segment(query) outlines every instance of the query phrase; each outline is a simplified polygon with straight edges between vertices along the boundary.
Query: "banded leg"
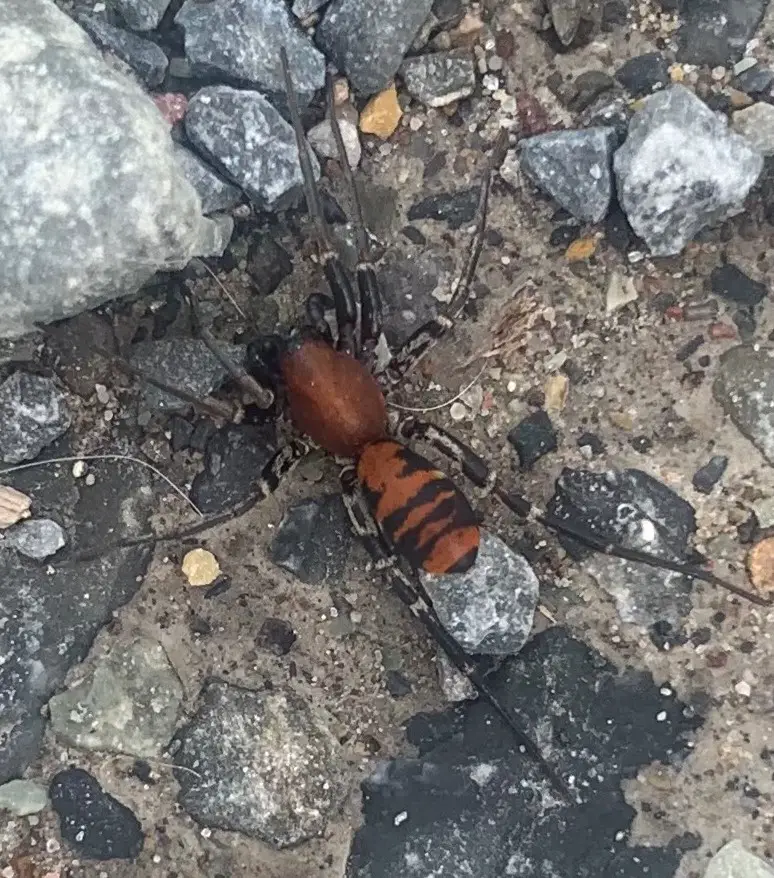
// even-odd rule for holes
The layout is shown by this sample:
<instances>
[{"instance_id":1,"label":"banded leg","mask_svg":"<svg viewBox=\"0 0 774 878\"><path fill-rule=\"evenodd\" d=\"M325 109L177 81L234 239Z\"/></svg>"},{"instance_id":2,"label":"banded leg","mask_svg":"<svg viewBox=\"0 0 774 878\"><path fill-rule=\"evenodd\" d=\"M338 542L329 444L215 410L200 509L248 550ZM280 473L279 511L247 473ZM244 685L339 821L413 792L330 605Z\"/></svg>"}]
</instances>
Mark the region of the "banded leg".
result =
<instances>
[{"instance_id":1,"label":"banded leg","mask_svg":"<svg viewBox=\"0 0 774 878\"><path fill-rule=\"evenodd\" d=\"M360 299L360 347L377 342L382 330L383 316L383 304L375 268L371 258L371 251L361 203L352 171L349 162L335 110L333 91L333 82L330 70L326 70L326 95L328 115L336 144L340 162L349 193L354 218L353 222L358 249L357 281Z\"/></svg>"},{"instance_id":2,"label":"banded leg","mask_svg":"<svg viewBox=\"0 0 774 878\"><path fill-rule=\"evenodd\" d=\"M337 349L354 356L359 355L356 336L357 312L355 297L351 282L333 246L330 231L322 210L307 143L302 126L296 95L290 73L286 51L284 47L279 50L287 98L289 113L295 136L308 210L316 229L317 242L324 273L334 299L338 332Z\"/></svg>"},{"instance_id":3,"label":"banded leg","mask_svg":"<svg viewBox=\"0 0 774 878\"><path fill-rule=\"evenodd\" d=\"M88 561L102 556L112 550L153 543L160 543L186 539L197 535L211 528L239 517L247 512L257 503L265 499L277 489L283 478L292 471L312 448L308 443L296 440L280 447L264 466L256 486L256 492L233 508L209 517L187 527L164 533L152 533L122 539L93 548L77 552L70 556L69 561L74 562Z\"/></svg>"},{"instance_id":4,"label":"banded leg","mask_svg":"<svg viewBox=\"0 0 774 878\"><path fill-rule=\"evenodd\" d=\"M481 188L477 210L476 224L465 261L451 299L437 316L420 327L407 339L393 357L385 372L388 382L393 385L399 383L405 374L411 370L448 331L452 329L468 301L472 284L483 247L491 185L495 173L502 163L509 144L507 130L501 129L488 162Z\"/></svg>"},{"instance_id":5,"label":"banded leg","mask_svg":"<svg viewBox=\"0 0 774 878\"><path fill-rule=\"evenodd\" d=\"M500 702L476 664L442 625L432 607L432 603L419 582L412 581L399 567L396 559L384 542L359 490L353 470L349 467L341 475L343 498L354 533L360 538L378 570L387 578L393 590L416 618L422 623L453 664L472 684L480 695L502 719L518 742L541 769L553 786L571 803L578 803L577 793L573 792L547 761L538 747L520 727L509 710Z\"/></svg>"},{"instance_id":6,"label":"banded leg","mask_svg":"<svg viewBox=\"0 0 774 878\"><path fill-rule=\"evenodd\" d=\"M202 340L213 355L221 364L241 388L246 395L261 409L268 409L273 404L275 397L273 392L261 384L241 366L233 362L223 352L209 330L204 323L198 298L192 290L186 290L185 295L193 316L195 332Z\"/></svg>"},{"instance_id":7,"label":"banded leg","mask_svg":"<svg viewBox=\"0 0 774 878\"><path fill-rule=\"evenodd\" d=\"M479 487L492 486L493 492L504 505L522 519L535 521L552 531L564 534L600 553L656 568L676 572L690 578L720 587L756 604L764 606L771 605L771 600L739 587L696 565L668 560L649 553L612 543L588 530L560 519L534 504L521 495L506 491L497 484L496 474L489 464L468 446L446 430L409 417L399 425L398 432L402 439L415 438L426 441L447 457L460 464L464 475Z\"/></svg>"}]
</instances>

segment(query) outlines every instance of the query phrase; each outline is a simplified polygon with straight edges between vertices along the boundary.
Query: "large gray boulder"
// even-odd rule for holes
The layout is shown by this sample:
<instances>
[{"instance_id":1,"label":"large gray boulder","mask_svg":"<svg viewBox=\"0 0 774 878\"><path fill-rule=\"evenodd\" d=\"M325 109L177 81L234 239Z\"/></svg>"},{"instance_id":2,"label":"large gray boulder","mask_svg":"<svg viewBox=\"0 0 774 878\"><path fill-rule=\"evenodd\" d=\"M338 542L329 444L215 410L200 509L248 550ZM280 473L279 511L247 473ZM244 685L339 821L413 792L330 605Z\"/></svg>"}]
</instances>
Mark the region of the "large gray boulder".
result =
<instances>
[{"instance_id":1,"label":"large gray boulder","mask_svg":"<svg viewBox=\"0 0 774 878\"><path fill-rule=\"evenodd\" d=\"M17 336L34 328L35 321L48 322L78 313L116 296L132 294L159 269L174 270L185 266L192 257L221 253L230 232L228 225L203 218L198 195L183 173L175 157L167 123L138 85L109 68L83 30L48 0L4 0L0 5L0 134L0 248L0 338Z\"/></svg>"}]
</instances>

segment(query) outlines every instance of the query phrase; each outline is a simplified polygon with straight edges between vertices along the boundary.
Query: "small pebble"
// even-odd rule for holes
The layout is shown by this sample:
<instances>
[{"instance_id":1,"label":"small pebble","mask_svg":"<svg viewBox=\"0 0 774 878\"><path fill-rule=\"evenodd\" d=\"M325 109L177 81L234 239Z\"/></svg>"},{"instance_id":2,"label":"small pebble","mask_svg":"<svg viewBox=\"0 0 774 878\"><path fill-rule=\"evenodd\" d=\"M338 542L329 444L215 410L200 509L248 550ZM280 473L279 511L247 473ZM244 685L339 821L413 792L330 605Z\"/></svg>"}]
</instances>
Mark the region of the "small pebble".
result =
<instances>
[{"instance_id":1,"label":"small pebble","mask_svg":"<svg viewBox=\"0 0 774 878\"><path fill-rule=\"evenodd\" d=\"M572 263L586 260L593 256L596 250L596 239L588 237L575 240L567 249L565 253L565 257L568 262Z\"/></svg>"},{"instance_id":2,"label":"small pebble","mask_svg":"<svg viewBox=\"0 0 774 878\"><path fill-rule=\"evenodd\" d=\"M634 420L631 414L627 412L619 412L613 411L608 414L608 418L613 425L618 428L625 431L631 431L634 426Z\"/></svg>"},{"instance_id":3,"label":"small pebble","mask_svg":"<svg viewBox=\"0 0 774 878\"><path fill-rule=\"evenodd\" d=\"M85 484L90 487L96 483L96 476L92 473L88 473L85 478Z\"/></svg>"},{"instance_id":4,"label":"small pebble","mask_svg":"<svg viewBox=\"0 0 774 878\"><path fill-rule=\"evenodd\" d=\"M755 544L750 550L747 557L747 567L751 582L757 591L762 594L767 595L774 592L774 537L768 537Z\"/></svg>"},{"instance_id":5,"label":"small pebble","mask_svg":"<svg viewBox=\"0 0 774 878\"><path fill-rule=\"evenodd\" d=\"M30 517L31 498L9 486L0 485L0 530L7 528L26 518Z\"/></svg>"},{"instance_id":6,"label":"small pebble","mask_svg":"<svg viewBox=\"0 0 774 878\"><path fill-rule=\"evenodd\" d=\"M563 374L558 374L549 377L544 384L545 402L546 409L550 411L558 412L563 410L566 404L569 390L569 380L567 376Z\"/></svg>"},{"instance_id":7,"label":"small pebble","mask_svg":"<svg viewBox=\"0 0 774 878\"><path fill-rule=\"evenodd\" d=\"M450 417L455 421L461 421L466 417L468 412L466 406L458 401L451 405L450 410Z\"/></svg>"},{"instance_id":8,"label":"small pebble","mask_svg":"<svg viewBox=\"0 0 774 878\"><path fill-rule=\"evenodd\" d=\"M395 85L391 86L370 99L362 111L359 121L359 127L362 133L374 135L386 141L395 131L402 117L402 111L399 105Z\"/></svg>"},{"instance_id":9,"label":"small pebble","mask_svg":"<svg viewBox=\"0 0 774 878\"><path fill-rule=\"evenodd\" d=\"M750 697L752 690L750 684L745 681L741 681L734 685L735 692L741 696L746 698Z\"/></svg>"},{"instance_id":10,"label":"small pebble","mask_svg":"<svg viewBox=\"0 0 774 878\"><path fill-rule=\"evenodd\" d=\"M181 569L190 586L198 587L211 585L218 577L221 572L218 561L212 553L202 548L197 548L188 552L183 560Z\"/></svg>"},{"instance_id":11,"label":"small pebble","mask_svg":"<svg viewBox=\"0 0 774 878\"><path fill-rule=\"evenodd\" d=\"M79 460L74 463L72 470L72 474L74 478L81 478L84 474L86 470L86 464L83 460Z\"/></svg>"},{"instance_id":12,"label":"small pebble","mask_svg":"<svg viewBox=\"0 0 774 878\"><path fill-rule=\"evenodd\" d=\"M722 477L728 465L729 457L717 455L711 458L709 462L696 471L693 477L692 483L695 489L700 492L708 495Z\"/></svg>"}]
</instances>

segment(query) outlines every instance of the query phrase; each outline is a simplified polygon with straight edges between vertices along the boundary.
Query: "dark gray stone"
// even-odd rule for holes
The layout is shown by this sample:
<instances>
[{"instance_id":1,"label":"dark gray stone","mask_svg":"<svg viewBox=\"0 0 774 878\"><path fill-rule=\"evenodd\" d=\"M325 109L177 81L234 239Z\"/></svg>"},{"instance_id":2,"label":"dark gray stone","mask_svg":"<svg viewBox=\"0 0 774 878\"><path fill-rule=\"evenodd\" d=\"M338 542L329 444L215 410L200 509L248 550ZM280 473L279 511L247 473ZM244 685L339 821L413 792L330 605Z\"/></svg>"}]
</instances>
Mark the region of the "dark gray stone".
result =
<instances>
[{"instance_id":1,"label":"dark gray stone","mask_svg":"<svg viewBox=\"0 0 774 878\"><path fill-rule=\"evenodd\" d=\"M54 558L52 574L48 565L30 561L13 550L0 548L0 617L6 620L0 631L0 653L5 659L0 665L0 733L4 742L0 750L0 782L20 776L37 754L43 730L42 707L62 684L69 669L85 657L97 632L138 590L152 547L142 546L112 551L92 561L70 564ZM121 536L132 536L145 530L151 494L144 469L125 461L93 461L89 466L97 481L90 488L72 477L69 464L53 465L3 476L3 481L32 497L37 513L73 523L69 528L70 544L77 550L96 548ZM73 454L67 446L55 448L57 455Z\"/></svg>"},{"instance_id":2,"label":"dark gray stone","mask_svg":"<svg viewBox=\"0 0 774 878\"><path fill-rule=\"evenodd\" d=\"M673 695L664 695L651 676L629 669L621 670L559 627L537 635L520 654L487 677L495 692L565 780L571 777L585 802L576 806L562 803L529 758L521 754L501 722L481 700L437 716L420 715L411 720L406 733L419 755L383 763L363 785L363 824L356 832L345 873L348 878L406 878L407 874L499 878L540 874L560 878L637 878L674 875L685 850L697 845L689 836L673 838L666 843L638 846L628 836L637 811L623 798L622 783L653 762L678 763L692 752L688 745L699 722Z\"/></svg>"},{"instance_id":3,"label":"dark gray stone","mask_svg":"<svg viewBox=\"0 0 774 878\"><path fill-rule=\"evenodd\" d=\"M695 472L692 481L694 488L698 491L705 494L710 494L713 488L721 479L727 467L729 460L727 456L715 455L709 461Z\"/></svg>"},{"instance_id":4,"label":"dark gray stone","mask_svg":"<svg viewBox=\"0 0 774 878\"><path fill-rule=\"evenodd\" d=\"M768 295L768 287L763 283L755 281L739 268L733 264L727 263L713 269L710 276L710 284L712 292L727 300L746 306L756 306Z\"/></svg>"},{"instance_id":5,"label":"dark gray stone","mask_svg":"<svg viewBox=\"0 0 774 878\"><path fill-rule=\"evenodd\" d=\"M531 632L538 599L539 581L526 559L508 547L500 538L483 529L478 555L472 568L464 573L437 575L420 572L420 578L430 597L441 622L467 653L473 654L510 655L518 653L526 642Z\"/></svg>"},{"instance_id":6,"label":"dark gray stone","mask_svg":"<svg viewBox=\"0 0 774 878\"><path fill-rule=\"evenodd\" d=\"M175 764L192 770L176 772L180 786L179 803L200 824L244 833L277 848L288 847L322 833L329 817L339 808L346 793L339 762L342 758L338 741L319 717L292 691L280 688L259 692L213 680L202 690L201 705L188 725L181 730Z\"/></svg>"},{"instance_id":7,"label":"dark gray stone","mask_svg":"<svg viewBox=\"0 0 774 878\"><path fill-rule=\"evenodd\" d=\"M731 83L732 86L754 97L762 95L770 90L774 84L774 71L767 67L757 64L735 76Z\"/></svg>"},{"instance_id":8,"label":"dark gray stone","mask_svg":"<svg viewBox=\"0 0 774 878\"><path fill-rule=\"evenodd\" d=\"M611 128L598 127L545 133L523 140L520 156L521 167L531 179L576 218L586 222L598 222L603 219L609 207L612 194L611 160L615 142L615 131Z\"/></svg>"},{"instance_id":9,"label":"dark gray stone","mask_svg":"<svg viewBox=\"0 0 774 878\"><path fill-rule=\"evenodd\" d=\"M202 3L197 0L186 0L174 19L184 30L186 55L194 71L207 76L223 76L253 86L268 95L284 98L285 91L279 55L280 46L285 46L296 92L307 101L315 91L323 87L325 59L293 19L285 0L223 0L217 3Z\"/></svg>"},{"instance_id":10,"label":"dark gray stone","mask_svg":"<svg viewBox=\"0 0 774 878\"><path fill-rule=\"evenodd\" d=\"M273 618L266 618L262 624L256 640L256 646L271 652L278 656L286 655L292 648L297 638L296 634L291 624L284 620Z\"/></svg>"},{"instance_id":11,"label":"dark gray stone","mask_svg":"<svg viewBox=\"0 0 774 878\"><path fill-rule=\"evenodd\" d=\"M158 759L172 737L183 695L182 685L161 644L148 638L139 637L128 643L117 643L107 657L102 657L83 681L52 698L48 704L52 728L58 739L81 749L129 754L148 759Z\"/></svg>"},{"instance_id":12,"label":"dark gray stone","mask_svg":"<svg viewBox=\"0 0 774 878\"><path fill-rule=\"evenodd\" d=\"M691 505L666 486L639 470L629 469L619 472L596 473L565 468L556 483L556 491L548 506L549 512L561 520L614 544L675 561L687 561L689 539L696 527L694 511ZM691 581L679 574L593 552L574 539L561 534L558 539L573 557L585 560L584 567L611 596L623 621L647 628L663 621L676 629L691 610Z\"/></svg>"},{"instance_id":13,"label":"dark gray stone","mask_svg":"<svg viewBox=\"0 0 774 878\"><path fill-rule=\"evenodd\" d=\"M170 385L202 399L219 387L228 376L227 370L210 351L202 340L194 338L170 338L136 344L131 348L129 360L132 365L143 370ZM185 411L190 407L188 403L147 383L143 386L143 403L149 410L175 412ZM237 364L243 364L246 350L244 346L234 345L220 345L222 352Z\"/></svg>"},{"instance_id":14,"label":"dark gray stone","mask_svg":"<svg viewBox=\"0 0 774 878\"><path fill-rule=\"evenodd\" d=\"M603 94L589 105L578 117L580 127L600 127L613 129L615 138L615 148L621 145L626 138L630 121L633 115L629 100L622 94L608 93Z\"/></svg>"},{"instance_id":15,"label":"dark gray stone","mask_svg":"<svg viewBox=\"0 0 774 878\"><path fill-rule=\"evenodd\" d=\"M112 0L111 5L121 16L129 28L140 31L147 31L155 29L160 23L169 5L172 0Z\"/></svg>"},{"instance_id":16,"label":"dark gray stone","mask_svg":"<svg viewBox=\"0 0 774 878\"><path fill-rule=\"evenodd\" d=\"M333 0L317 30L316 39L323 51L348 78L355 91L363 95L369 95L384 89L394 76L417 33L431 12L432 0L381 0L377 5L369 0Z\"/></svg>"},{"instance_id":17,"label":"dark gray stone","mask_svg":"<svg viewBox=\"0 0 774 878\"><path fill-rule=\"evenodd\" d=\"M401 65L400 74L409 93L420 102L430 107L441 107L472 94L476 84L475 68L473 55L470 49L465 48L417 56L408 59Z\"/></svg>"},{"instance_id":18,"label":"dark gray stone","mask_svg":"<svg viewBox=\"0 0 774 878\"><path fill-rule=\"evenodd\" d=\"M225 180L197 155L190 150L179 144L175 144L175 155L186 178L195 189L201 200L203 214L209 214L229 210L240 202L242 195L241 190Z\"/></svg>"},{"instance_id":19,"label":"dark gray stone","mask_svg":"<svg viewBox=\"0 0 774 878\"><path fill-rule=\"evenodd\" d=\"M246 425L229 425L215 431L210 420L202 420L202 427L212 428L207 434L204 470L195 477L190 492L191 498L202 511L208 514L215 514L235 507L256 495L256 484L263 468L273 454L273 438L266 429ZM191 440L191 448L195 447L196 428Z\"/></svg>"},{"instance_id":20,"label":"dark gray stone","mask_svg":"<svg viewBox=\"0 0 774 878\"><path fill-rule=\"evenodd\" d=\"M650 52L632 58L625 62L616 72L616 79L633 95L637 97L647 95L657 88L667 86L670 82L669 63L661 52Z\"/></svg>"},{"instance_id":21,"label":"dark gray stone","mask_svg":"<svg viewBox=\"0 0 774 878\"><path fill-rule=\"evenodd\" d=\"M683 4L681 11L682 24L677 33L678 41L677 59L681 62L709 66L729 66L741 58L749 41L754 35L768 5L768 0L692 0Z\"/></svg>"},{"instance_id":22,"label":"dark gray stone","mask_svg":"<svg viewBox=\"0 0 774 878\"><path fill-rule=\"evenodd\" d=\"M523 419L508 433L508 440L517 451L522 469L526 470L531 468L542 456L556 450L558 446L557 434L548 414L541 408Z\"/></svg>"},{"instance_id":23,"label":"dark gray stone","mask_svg":"<svg viewBox=\"0 0 774 878\"><path fill-rule=\"evenodd\" d=\"M248 248L247 265L247 271L251 278L255 292L261 296L267 296L273 293L282 281L293 272L293 264L288 252L268 234L259 232L251 242Z\"/></svg>"},{"instance_id":24,"label":"dark gray stone","mask_svg":"<svg viewBox=\"0 0 774 878\"><path fill-rule=\"evenodd\" d=\"M430 219L447 223L451 229L456 230L467 224L471 223L475 217L480 191L478 186L452 193L442 193L425 197L410 207L407 216L410 221L421 219Z\"/></svg>"},{"instance_id":25,"label":"dark gray stone","mask_svg":"<svg viewBox=\"0 0 774 878\"><path fill-rule=\"evenodd\" d=\"M36 518L31 520L24 521L5 532L5 545L16 550L23 555L37 561L42 561L54 554L65 545L66 540L64 531L58 523L49 519Z\"/></svg>"},{"instance_id":26,"label":"dark gray stone","mask_svg":"<svg viewBox=\"0 0 774 878\"><path fill-rule=\"evenodd\" d=\"M282 520L271 546L270 553L272 561L308 584L338 583L345 569L353 539L348 517L339 495L332 495L320 501L311 499L292 507Z\"/></svg>"},{"instance_id":27,"label":"dark gray stone","mask_svg":"<svg viewBox=\"0 0 774 878\"><path fill-rule=\"evenodd\" d=\"M718 374L713 389L715 397L740 431L760 450L770 464L774 465L774 349L749 345L740 345L727 351L721 356Z\"/></svg>"},{"instance_id":28,"label":"dark gray stone","mask_svg":"<svg viewBox=\"0 0 774 878\"><path fill-rule=\"evenodd\" d=\"M141 824L132 811L104 790L96 779L84 769L68 768L58 773L52 778L49 791L52 807L59 818L61 835L82 858L98 860L124 859L133 860L143 851L144 839Z\"/></svg>"},{"instance_id":29,"label":"dark gray stone","mask_svg":"<svg viewBox=\"0 0 774 878\"><path fill-rule=\"evenodd\" d=\"M316 12L326 4L329 0L294 0L292 8L292 12L299 20L303 21Z\"/></svg>"},{"instance_id":30,"label":"dark gray stone","mask_svg":"<svg viewBox=\"0 0 774 878\"><path fill-rule=\"evenodd\" d=\"M763 158L739 135L729 131L725 120L714 113L693 93L681 85L675 85L647 98L644 108L637 112L631 122L627 139L614 158L619 201L633 229L657 256L676 255L704 227L719 222L738 209L763 169Z\"/></svg>"},{"instance_id":31,"label":"dark gray stone","mask_svg":"<svg viewBox=\"0 0 774 878\"><path fill-rule=\"evenodd\" d=\"M6 463L17 463L34 458L47 446L69 429L71 418L66 399L52 379L23 372L16 372L0 384L0 459Z\"/></svg>"},{"instance_id":32,"label":"dark gray stone","mask_svg":"<svg viewBox=\"0 0 774 878\"><path fill-rule=\"evenodd\" d=\"M578 75L573 83L573 95L568 101L568 107L574 112L578 113L585 110L604 93L609 100L612 96L612 92L616 87L615 80L608 74L603 71L595 70L588 70Z\"/></svg>"},{"instance_id":33,"label":"dark gray stone","mask_svg":"<svg viewBox=\"0 0 774 878\"><path fill-rule=\"evenodd\" d=\"M277 210L290 203L301 190L302 180L295 138L292 128L264 96L255 91L239 90L226 86L214 86L202 89L191 99L185 119L186 133L197 149L243 189L261 208ZM317 158L311 156L315 178L319 179L320 172Z\"/></svg>"},{"instance_id":34,"label":"dark gray stone","mask_svg":"<svg viewBox=\"0 0 774 878\"><path fill-rule=\"evenodd\" d=\"M52 322L96 306L119 295L131 295L159 269L171 271L185 267L192 257L222 253L224 228L201 215L199 200L175 161L167 123L139 84L110 67L84 31L49 0L3 3L0 21L3 44L16 47L0 59L0 116L15 122L0 129L0 175L5 182L0 193L0 249L5 255L0 266L0 337L14 337L34 329L35 322ZM41 138L41 124L49 134Z\"/></svg>"},{"instance_id":35,"label":"dark gray stone","mask_svg":"<svg viewBox=\"0 0 774 878\"><path fill-rule=\"evenodd\" d=\"M121 29L113 26L100 15L84 13L80 13L75 17L78 22L100 48L113 54L126 63L147 87L154 88L162 83L169 64L169 60L162 48L150 41Z\"/></svg>"}]
</instances>

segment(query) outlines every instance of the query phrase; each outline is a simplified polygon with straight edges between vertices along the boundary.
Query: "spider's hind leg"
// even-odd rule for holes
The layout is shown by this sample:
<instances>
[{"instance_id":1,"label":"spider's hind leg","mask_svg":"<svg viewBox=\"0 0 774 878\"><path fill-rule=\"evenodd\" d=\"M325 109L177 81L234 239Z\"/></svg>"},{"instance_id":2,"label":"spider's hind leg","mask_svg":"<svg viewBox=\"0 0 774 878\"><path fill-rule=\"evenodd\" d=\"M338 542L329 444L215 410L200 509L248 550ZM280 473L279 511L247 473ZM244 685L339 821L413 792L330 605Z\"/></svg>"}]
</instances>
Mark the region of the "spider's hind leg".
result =
<instances>
[{"instance_id":1,"label":"spider's hind leg","mask_svg":"<svg viewBox=\"0 0 774 878\"><path fill-rule=\"evenodd\" d=\"M384 541L362 495L352 466L343 469L341 476L344 503L348 513L353 531L359 537L372 559L375 566L386 579L401 600L424 626L452 663L472 684L478 693L502 719L519 744L536 763L554 786L569 802L577 803L577 796L548 762L538 747L522 729L512 714L496 696L476 662L468 656L458 642L443 626L433 608L431 600L418 580L405 574L396 558Z\"/></svg>"},{"instance_id":2,"label":"spider's hind leg","mask_svg":"<svg viewBox=\"0 0 774 878\"><path fill-rule=\"evenodd\" d=\"M650 553L616 544L584 527L575 525L555 516L534 504L523 496L506 490L499 486L493 468L466 444L445 429L408 417L399 424L398 433L405 440L416 438L426 441L447 457L459 463L465 476L480 487L492 485L492 491L504 505L522 519L535 521L554 532L564 534L597 552L659 569L673 571L693 579L718 586L758 605L771 605L770 600L735 585L694 564L669 560Z\"/></svg>"}]
</instances>

